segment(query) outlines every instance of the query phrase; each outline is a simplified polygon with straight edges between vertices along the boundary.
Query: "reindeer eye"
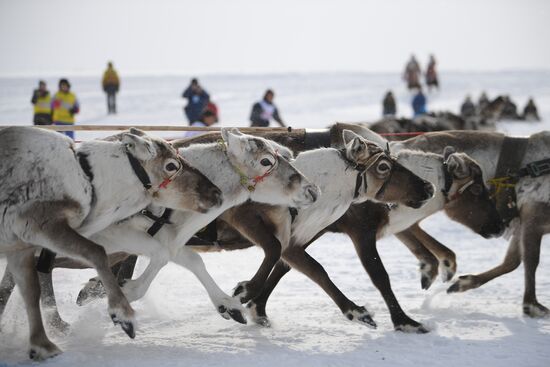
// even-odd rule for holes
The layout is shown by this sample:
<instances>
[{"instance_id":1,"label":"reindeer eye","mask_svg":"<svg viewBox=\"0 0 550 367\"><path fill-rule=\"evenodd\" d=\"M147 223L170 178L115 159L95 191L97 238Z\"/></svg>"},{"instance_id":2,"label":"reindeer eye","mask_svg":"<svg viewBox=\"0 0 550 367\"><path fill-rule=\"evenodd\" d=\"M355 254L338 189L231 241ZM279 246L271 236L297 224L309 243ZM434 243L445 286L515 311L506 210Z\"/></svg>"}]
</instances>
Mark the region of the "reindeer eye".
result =
<instances>
[{"instance_id":1,"label":"reindeer eye","mask_svg":"<svg viewBox=\"0 0 550 367\"><path fill-rule=\"evenodd\" d=\"M385 174L389 172L391 168L390 164L389 163L385 161L381 161L377 166L376 169L379 174Z\"/></svg>"},{"instance_id":2,"label":"reindeer eye","mask_svg":"<svg viewBox=\"0 0 550 367\"><path fill-rule=\"evenodd\" d=\"M478 196L482 194L483 190L483 189L482 185L478 184L472 184L469 189L472 194Z\"/></svg>"},{"instance_id":3,"label":"reindeer eye","mask_svg":"<svg viewBox=\"0 0 550 367\"><path fill-rule=\"evenodd\" d=\"M273 165L271 161L269 159L265 158L263 158L260 162L261 165L266 166L271 166Z\"/></svg>"},{"instance_id":4,"label":"reindeer eye","mask_svg":"<svg viewBox=\"0 0 550 367\"><path fill-rule=\"evenodd\" d=\"M177 171L179 167L179 163L178 163L174 160L169 162L165 165L165 169L168 173L169 172Z\"/></svg>"}]
</instances>

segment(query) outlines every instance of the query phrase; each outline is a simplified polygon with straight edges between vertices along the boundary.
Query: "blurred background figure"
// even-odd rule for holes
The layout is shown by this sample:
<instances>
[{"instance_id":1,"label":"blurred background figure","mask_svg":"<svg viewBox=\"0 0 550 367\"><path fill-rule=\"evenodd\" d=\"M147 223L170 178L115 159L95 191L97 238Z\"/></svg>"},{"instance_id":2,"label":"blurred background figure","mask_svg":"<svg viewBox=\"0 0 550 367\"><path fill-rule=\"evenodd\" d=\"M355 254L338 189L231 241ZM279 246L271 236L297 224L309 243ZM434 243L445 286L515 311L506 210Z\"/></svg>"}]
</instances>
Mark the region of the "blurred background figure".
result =
<instances>
[{"instance_id":1,"label":"blurred background figure","mask_svg":"<svg viewBox=\"0 0 550 367\"><path fill-rule=\"evenodd\" d=\"M187 119L190 124L200 119L202 113L205 109L208 104L210 97L208 93L201 86L196 78L193 78L190 83L190 84L185 90L182 95L183 99L187 99L187 104L184 109Z\"/></svg>"},{"instance_id":2,"label":"blurred background figure","mask_svg":"<svg viewBox=\"0 0 550 367\"><path fill-rule=\"evenodd\" d=\"M419 85L416 95L414 96L412 101L413 115L415 117L425 114L427 111L426 104L427 106L427 101L425 95L424 95L421 87Z\"/></svg>"},{"instance_id":3,"label":"blurred background figure","mask_svg":"<svg viewBox=\"0 0 550 367\"><path fill-rule=\"evenodd\" d=\"M390 116L392 117L396 115L396 102L393 94L391 90L387 92L383 100L383 116Z\"/></svg>"},{"instance_id":4,"label":"blurred background figure","mask_svg":"<svg viewBox=\"0 0 550 367\"><path fill-rule=\"evenodd\" d=\"M190 126L195 127L208 127L218 122L218 117L212 110L206 109L201 115L201 116L197 121L193 122ZM186 131L185 137L187 138L203 134L208 131Z\"/></svg>"},{"instance_id":5,"label":"blurred background figure","mask_svg":"<svg viewBox=\"0 0 550 367\"><path fill-rule=\"evenodd\" d=\"M40 79L38 89L34 89L31 101L34 107L34 112L33 121L34 125L51 125L52 123L51 97L50 93L47 89L46 83Z\"/></svg>"},{"instance_id":6,"label":"blurred background figure","mask_svg":"<svg viewBox=\"0 0 550 367\"><path fill-rule=\"evenodd\" d=\"M479 114L487 108L490 102L488 97L485 91L482 91L478 101L477 112Z\"/></svg>"},{"instance_id":7,"label":"blurred background figure","mask_svg":"<svg viewBox=\"0 0 550 367\"><path fill-rule=\"evenodd\" d=\"M120 85L120 81L117 73L113 66L112 62L108 62L107 68L103 75L102 84L104 92L107 94L107 105L109 114L116 114L116 93L118 93Z\"/></svg>"},{"instance_id":8,"label":"blurred background figure","mask_svg":"<svg viewBox=\"0 0 550 367\"><path fill-rule=\"evenodd\" d=\"M523 113L523 119L527 121L540 121L540 117L539 117L537 108L532 97L531 97L524 108Z\"/></svg>"},{"instance_id":9,"label":"blurred background figure","mask_svg":"<svg viewBox=\"0 0 550 367\"><path fill-rule=\"evenodd\" d=\"M250 117L251 125L253 127L268 127L272 119L276 121L280 126L284 127L286 126L282 120L279 113L277 108L273 102L274 96L274 92L269 88L265 93L263 99L253 105Z\"/></svg>"},{"instance_id":10,"label":"blurred background figure","mask_svg":"<svg viewBox=\"0 0 550 367\"><path fill-rule=\"evenodd\" d=\"M53 125L74 125L75 121L75 114L79 113L80 107L75 94L70 91L71 86L67 79L64 78L59 80L59 91L55 94L51 104ZM74 131L64 131L62 133L74 139Z\"/></svg>"},{"instance_id":11,"label":"blurred background figure","mask_svg":"<svg viewBox=\"0 0 550 367\"><path fill-rule=\"evenodd\" d=\"M465 119L476 116L476 108L474 104L471 99L470 95L467 95L464 101L461 106L460 111L461 117Z\"/></svg>"},{"instance_id":12,"label":"blurred background figure","mask_svg":"<svg viewBox=\"0 0 550 367\"><path fill-rule=\"evenodd\" d=\"M428 92L430 92L432 87L439 90L439 86L438 77L436 69L436 61L434 57L434 55L430 55L430 57L427 68L425 76L428 89Z\"/></svg>"},{"instance_id":13,"label":"blurred background figure","mask_svg":"<svg viewBox=\"0 0 550 367\"><path fill-rule=\"evenodd\" d=\"M406 82L409 90L416 88L420 88L420 82L421 70L417 60L416 59L414 53L406 65L404 73L403 78Z\"/></svg>"}]
</instances>

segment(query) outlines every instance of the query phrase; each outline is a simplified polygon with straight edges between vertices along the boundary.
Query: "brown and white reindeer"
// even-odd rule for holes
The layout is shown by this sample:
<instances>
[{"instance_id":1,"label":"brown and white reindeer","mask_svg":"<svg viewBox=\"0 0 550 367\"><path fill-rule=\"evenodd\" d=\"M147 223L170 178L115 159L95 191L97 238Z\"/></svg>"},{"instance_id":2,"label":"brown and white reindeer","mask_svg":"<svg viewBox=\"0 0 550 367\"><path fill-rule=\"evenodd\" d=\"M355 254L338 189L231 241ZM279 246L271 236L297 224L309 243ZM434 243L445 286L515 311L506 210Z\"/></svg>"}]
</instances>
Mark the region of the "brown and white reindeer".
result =
<instances>
[{"instance_id":1,"label":"brown and white reindeer","mask_svg":"<svg viewBox=\"0 0 550 367\"><path fill-rule=\"evenodd\" d=\"M549 309L540 303L536 296L536 270L539 263L542 236L550 232L550 132L542 132L534 134L527 138L510 138L501 133L448 131L447 132L430 133L395 144L395 148L414 149L439 153L446 145L451 145L473 157L483 169L486 180L491 180L498 186L504 182L508 185L512 185L515 189L518 218L510 223L512 236L507 253L502 263L494 268L479 274L462 276L449 288L447 292L461 292L478 287L499 276L515 270L520 264L524 264L525 288L523 298L523 313L531 317L548 317L550 313ZM500 171L501 161L506 167L506 162L512 160L517 161L516 167L507 167L504 173ZM506 206L514 206L514 202L506 202Z\"/></svg>"},{"instance_id":2,"label":"brown and white reindeer","mask_svg":"<svg viewBox=\"0 0 550 367\"><path fill-rule=\"evenodd\" d=\"M91 141L75 146L72 140L58 133L27 127L13 127L0 130L0 254L7 257L9 270L20 288L25 303L30 329L30 358L43 359L62 353L60 349L48 339L43 326L39 305L40 289L36 272L34 255L37 245L76 259L95 267L108 293L108 311L114 323L119 324L132 339L135 335L134 312L110 271L105 250L87 238L115 222L126 218L152 203L174 208L205 212L222 203L222 192L203 175L184 161L174 148L163 140L151 137L136 129L120 135L120 141Z\"/></svg>"},{"instance_id":3,"label":"brown and white reindeer","mask_svg":"<svg viewBox=\"0 0 550 367\"><path fill-rule=\"evenodd\" d=\"M116 223L93 235L91 239L104 247L107 253L118 257L121 251L133 254L144 255L151 258L147 268L138 279L127 280L121 288L130 302L143 297L158 272L169 260L191 270L205 288L216 310L226 319L232 318L240 323L246 323L240 303L223 292L208 273L200 256L184 244L196 233L226 210L234 206L250 201L301 208L313 203L320 194L319 189L308 181L287 159L293 155L287 148L266 139L242 134L237 129L222 129L222 140L205 144L195 144L189 147L179 149L179 154L221 189L224 199L223 204L205 213L177 210L168 212L164 206L149 205L146 210L118 223ZM54 303L48 306L55 307L55 300L50 275L49 284L45 284L48 294L43 294L43 299L50 298ZM58 266L82 267L82 265L61 258L57 259ZM0 294L4 294L3 305L7 302L9 283L7 277L5 286L0 288ZM54 326L58 328L64 324L56 310L54 310ZM101 285L94 280L92 285L97 289Z\"/></svg>"}]
</instances>

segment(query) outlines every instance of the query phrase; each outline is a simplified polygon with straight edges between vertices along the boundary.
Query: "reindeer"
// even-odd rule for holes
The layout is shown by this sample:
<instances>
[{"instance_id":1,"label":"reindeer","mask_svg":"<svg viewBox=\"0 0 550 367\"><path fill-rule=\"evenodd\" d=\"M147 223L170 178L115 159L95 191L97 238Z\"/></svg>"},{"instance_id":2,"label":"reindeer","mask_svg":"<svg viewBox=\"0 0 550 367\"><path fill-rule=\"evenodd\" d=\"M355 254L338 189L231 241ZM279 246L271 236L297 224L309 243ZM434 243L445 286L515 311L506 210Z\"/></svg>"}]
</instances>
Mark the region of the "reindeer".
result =
<instances>
[{"instance_id":1,"label":"reindeer","mask_svg":"<svg viewBox=\"0 0 550 367\"><path fill-rule=\"evenodd\" d=\"M501 184L496 172L502 156L506 157L504 161L515 159L518 163L518 167L509 167L506 175L516 179L517 183L507 183L515 188L518 220L511 221L509 230L512 235L505 258L499 266L479 274L462 276L449 288L448 292L461 292L478 287L501 275L514 271L523 261L525 276L525 287L523 299L523 313L530 317L548 317L550 313L549 309L537 301L536 293L536 271L540 257L540 247L542 236L550 231L550 205L550 179L548 167L548 156L550 149L550 132L542 132L534 134L527 138L509 138L500 133L452 131L448 132L430 133L398 143L395 147L435 152L441 151L446 145L451 145L473 157L483 169L485 179L490 180L499 187ZM513 145L504 147L510 140ZM504 204L512 206L516 203L510 202Z\"/></svg>"},{"instance_id":2,"label":"reindeer","mask_svg":"<svg viewBox=\"0 0 550 367\"><path fill-rule=\"evenodd\" d=\"M320 194L318 187L312 184L287 161L293 154L286 148L273 142L257 137L242 134L237 130L222 129L222 141L204 144L196 144L187 148L179 149L179 154L204 174L223 191L224 204L206 213L176 210L165 218L166 208L156 205L150 205L146 210L93 235L91 239L104 247L109 254L119 255L121 251L148 256L151 260L146 270L138 279L125 281L122 289L127 298L131 302L143 297L157 273L170 260L193 272L205 288L216 310L226 319L232 318L238 322L246 323L241 304L223 292L208 273L200 256L184 245L191 236L209 223L226 210L236 205L249 201L302 208L314 202ZM69 263L64 259L58 259L59 265L81 268L81 264ZM63 326L63 322L55 310L54 327ZM97 288L100 284L94 279L91 284ZM158 226L155 234L150 230ZM53 297L52 293L44 297Z\"/></svg>"},{"instance_id":3,"label":"reindeer","mask_svg":"<svg viewBox=\"0 0 550 367\"><path fill-rule=\"evenodd\" d=\"M20 287L26 307L30 331L30 358L40 360L59 354L61 350L47 338L42 321L39 304L40 290L35 269L34 254L37 245L79 260L94 267L103 281L108 295L108 311L114 323L119 324L131 338L135 337L134 312L109 269L105 249L87 238L113 223L128 217L151 203L156 203L167 207L205 212L222 203L222 192L199 172L187 164L167 142L147 136L136 128L120 135L120 141L91 141L75 146L71 139L57 133L26 127L14 127L0 130L0 211L2 215L0 222L0 252L7 257L9 270Z\"/></svg>"}]
</instances>

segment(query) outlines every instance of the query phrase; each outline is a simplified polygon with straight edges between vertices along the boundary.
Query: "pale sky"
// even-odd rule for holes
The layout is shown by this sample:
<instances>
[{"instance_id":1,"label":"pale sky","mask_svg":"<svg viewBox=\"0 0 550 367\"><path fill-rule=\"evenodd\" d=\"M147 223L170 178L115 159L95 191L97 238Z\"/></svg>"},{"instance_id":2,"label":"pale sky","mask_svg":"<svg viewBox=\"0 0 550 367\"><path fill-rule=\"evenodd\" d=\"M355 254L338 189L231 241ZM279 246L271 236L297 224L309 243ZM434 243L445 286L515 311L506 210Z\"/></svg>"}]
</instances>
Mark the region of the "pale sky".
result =
<instances>
[{"instance_id":1,"label":"pale sky","mask_svg":"<svg viewBox=\"0 0 550 367\"><path fill-rule=\"evenodd\" d=\"M0 0L0 76L31 76L84 73L97 74L103 70L107 60L113 60L117 68L125 74L150 74L253 73L327 71L400 72L412 52L425 64L430 53L435 53L440 70L474 71L550 69L550 1L546 0L319 0L178 0L85 0Z\"/></svg>"}]
</instances>

